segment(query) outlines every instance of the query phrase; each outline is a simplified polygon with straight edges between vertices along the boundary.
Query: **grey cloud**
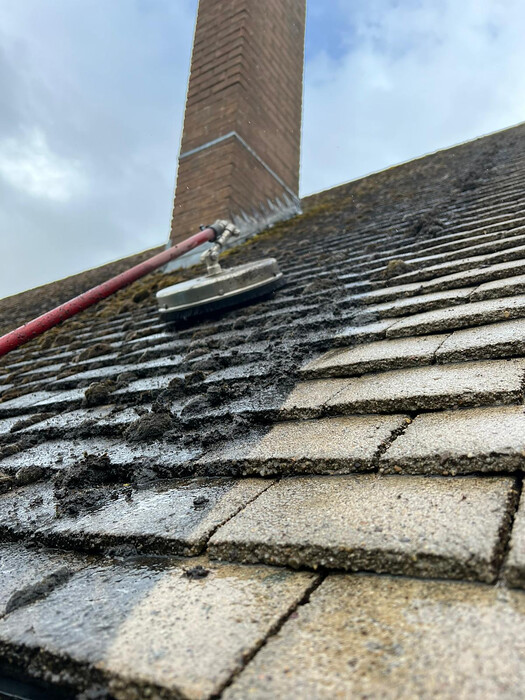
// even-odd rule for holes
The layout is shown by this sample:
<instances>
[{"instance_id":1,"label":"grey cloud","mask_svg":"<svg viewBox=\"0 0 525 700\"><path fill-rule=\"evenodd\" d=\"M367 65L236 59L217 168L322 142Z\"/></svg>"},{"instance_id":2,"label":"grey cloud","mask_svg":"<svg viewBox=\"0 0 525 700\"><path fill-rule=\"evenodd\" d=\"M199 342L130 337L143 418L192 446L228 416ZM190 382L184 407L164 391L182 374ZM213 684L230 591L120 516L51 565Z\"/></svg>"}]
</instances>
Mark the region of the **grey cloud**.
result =
<instances>
[{"instance_id":1,"label":"grey cloud","mask_svg":"<svg viewBox=\"0 0 525 700\"><path fill-rule=\"evenodd\" d=\"M54 0L48 3L33 0L3 6L4 19L0 32L0 85L2 105L0 120L0 296L10 294L75 272L167 241L196 0L133 0L109 3L104 0ZM75 178L83 184L61 201L54 201L44 187L23 187L33 176L45 180L45 167L56 181L73 186ZM27 154L35 134L42 134L41 158L34 148L34 162L17 165L12 152Z\"/></svg>"}]
</instances>

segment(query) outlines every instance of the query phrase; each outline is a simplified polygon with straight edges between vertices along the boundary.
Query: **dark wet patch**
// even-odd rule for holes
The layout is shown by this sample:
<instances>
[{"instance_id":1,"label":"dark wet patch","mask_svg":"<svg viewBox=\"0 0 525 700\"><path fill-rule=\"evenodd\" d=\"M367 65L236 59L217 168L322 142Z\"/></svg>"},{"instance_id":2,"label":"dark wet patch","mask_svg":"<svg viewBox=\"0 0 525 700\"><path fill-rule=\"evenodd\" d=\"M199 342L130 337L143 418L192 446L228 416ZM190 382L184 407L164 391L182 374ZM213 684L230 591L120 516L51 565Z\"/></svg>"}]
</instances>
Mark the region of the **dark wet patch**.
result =
<instances>
[{"instance_id":1,"label":"dark wet patch","mask_svg":"<svg viewBox=\"0 0 525 700\"><path fill-rule=\"evenodd\" d=\"M5 610L6 614L10 613L20 608L31 604L43 598L53 591L57 586L62 585L70 579L74 572L66 567L64 567L47 576L38 582L27 586L13 593L7 602Z\"/></svg>"}]
</instances>

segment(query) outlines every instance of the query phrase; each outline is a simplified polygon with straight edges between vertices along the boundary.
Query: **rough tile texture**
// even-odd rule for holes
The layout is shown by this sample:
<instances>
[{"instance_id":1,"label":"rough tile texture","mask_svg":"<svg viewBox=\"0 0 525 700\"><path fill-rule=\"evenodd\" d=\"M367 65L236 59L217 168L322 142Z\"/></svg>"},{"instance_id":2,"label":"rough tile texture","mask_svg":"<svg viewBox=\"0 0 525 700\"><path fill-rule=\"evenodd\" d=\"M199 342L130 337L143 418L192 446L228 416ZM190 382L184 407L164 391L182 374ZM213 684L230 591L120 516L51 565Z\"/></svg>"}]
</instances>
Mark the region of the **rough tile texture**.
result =
<instances>
[{"instance_id":1,"label":"rough tile texture","mask_svg":"<svg viewBox=\"0 0 525 700\"><path fill-rule=\"evenodd\" d=\"M525 408L521 406L501 406L455 411L421 414L410 424L404 434L398 437L381 458L379 467L386 472L421 474L446 474L507 471L522 470L525 463Z\"/></svg>"},{"instance_id":2,"label":"rough tile texture","mask_svg":"<svg viewBox=\"0 0 525 700\"><path fill-rule=\"evenodd\" d=\"M355 416L307 421L276 423L266 435L258 435L232 443L225 448L208 453L199 460L197 469L204 468L207 472L257 474L265 475L269 474L330 473L369 470L375 465L381 447L406 425L407 417L400 415Z\"/></svg>"},{"instance_id":3,"label":"rough tile texture","mask_svg":"<svg viewBox=\"0 0 525 700\"><path fill-rule=\"evenodd\" d=\"M50 475L57 471L63 470L80 462L86 453L92 455L107 455L114 467L128 467L131 473L134 466L146 461L152 470L157 466L163 467L163 476L187 476L189 463L192 458L198 456L200 452L171 444L167 446L159 441L126 444L124 440L100 438L51 440L9 456L0 461L0 470L10 473L15 473L22 468L41 467L49 471Z\"/></svg>"},{"instance_id":4,"label":"rough tile texture","mask_svg":"<svg viewBox=\"0 0 525 700\"><path fill-rule=\"evenodd\" d=\"M259 653L223 696L228 700L266 700L297 697L330 700L334 698L382 698L386 699L413 698L452 700L459 698L489 698L511 700L520 697L525 680L525 594L469 584L457 584L378 577L338 575L330 577L311 595L310 600Z\"/></svg>"},{"instance_id":5,"label":"rough tile texture","mask_svg":"<svg viewBox=\"0 0 525 700\"><path fill-rule=\"evenodd\" d=\"M453 332L443 343L436 353L436 359L438 363L447 362L460 362L466 360L521 356L525 355L525 319L515 319L515 320L476 327Z\"/></svg>"},{"instance_id":6,"label":"rough tile texture","mask_svg":"<svg viewBox=\"0 0 525 700\"><path fill-rule=\"evenodd\" d=\"M287 572L277 569L210 564L205 560L192 560L191 568L183 563L153 567L141 566L92 566L77 574L65 585L29 608L16 611L0 622L0 648L3 658L30 668L33 675L46 674L46 667L55 670L55 681L73 679L81 686L92 680L110 679L110 688L117 699L158 696L161 688L175 696L194 699L207 698L218 692L243 665L243 659L253 654L269 633L303 597L316 580L312 574ZM43 645L46 650L45 659L38 652Z\"/></svg>"},{"instance_id":7,"label":"rough tile texture","mask_svg":"<svg viewBox=\"0 0 525 700\"><path fill-rule=\"evenodd\" d=\"M376 372L421 365L431 364L435 352L447 337L446 335L435 335L433 336L422 336L373 342L360 345L344 350L335 349L308 363L302 370L303 376L310 378L355 376Z\"/></svg>"},{"instance_id":8,"label":"rough tile texture","mask_svg":"<svg viewBox=\"0 0 525 700\"><path fill-rule=\"evenodd\" d=\"M336 345L347 345L351 343L362 343L377 340L385 337L386 330L396 323L397 319L393 318L359 326L349 326L343 329L338 333L334 334L332 342Z\"/></svg>"},{"instance_id":9,"label":"rough tile texture","mask_svg":"<svg viewBox=\"0 0 525 700\"><path fill-rule=\"evenodd\" d=\"M308 394L308 383L300 384L287 400L285 406L295 406L296 412L314 410L316 399L322 398L327 408L339 412L374 412L430 410L498 403L514 403L522 400L523 395L522 386L525 367L523 360L476 362L398 370L346 380L325 380L324 392L320 385L323 381L310 382L318 385L314 394ZM334 391L331 397L325 397L333 387Z\"/></svg>"},{"instance_id":10,"label":"rough tile texture","mask_svg":"<svg viewBox=\"0 0 525 700\"><path fill-rule=\"evenodd\" d=\"M209 537L217 527L234 515L272 483L264 480L246 479L241 481L204 479L186 482L166 482L150 488L119 496L100 509L72 518L62 518L46 528L38 535L50 543L99 551L105 548L121 545L136 549L140 553L144 552L182 554L188 556L201 553Z\"/></svg>"},{"instance_id":11,"label":"rough tile texture","mask_svg":"<svg viewBox=\"0 0 525 700\"><path fill-rule=\"evenodd\" d=\"M85 678L101 680L105 649L126 625L127 615L119 616L119 600L132 606L148 592L137 581L156 580L171 551L195 551L236 509L218 488L188 501L184 481L162 492L165 479L256 473L285 473L379 468L379 459L390 443L403 445L403 415L485 404L505 415L504 405L522 405L523 361L466 362L457 352L457 363L435 365L435 346L426 337L425 323L446 335L457 328L508 322L525 310L519 280L503 282L479 293L505 295L457 306L473 286L524 273L525 125L364 178L303 200L304 213L227 252L226 266L276 256L287 283L270 298L176 328L160 324L154 296L159 288L195 277L196 269L153 273L0 360L0 537L32 544L45 536L70 552L87 547L94 566L108 561L102 555L127 559L131 578L87 581L75 597L84 607L64 623ZM407 488L412 508L402 519L404 497L384 501L382 534L367 526L383 516L363 500L345 511L340 504L347 494L326 500L322 518L314 502L308 506L315 516L304 526L329 534L333 528L338 557L371 556L374 566L411 567L415 573L491 577L508 542L505 515L514 496L506 475L496 486L508 492L507 502L499 492L491 509L485 480L460 507L461 519L443 494L420 501L435 482L426 478L419 498ZM176 592L165 608L154 600L156 616L120 650L114 667L141 671L138 687L112 685L111 696L123 700L148 697L149 685L157 683L153 697L192 697L170 674L183 655L199 660L201 638L184 644L172 649L170 629L154 620L178 621L181 596ZM76 683L69 664L53 655L54 638L44 623L37 635L33 612L47 601L46 621L60 620L63 585L25 608L28 622L15 627L18 634L34 635L30 661L19 646L9 646L26 673L46 665L51 698L61 680ZM0 303L5 330L83 291L108 271L100 269ZM520 467L520 419L510 419L509 443L496 434L494 453L486 440L475 459L458 444L451 456L488 472ZM331 348L356 346L373 345L349 355L335 372L358 372L353 378L325 378L297 383L305 364ZM207 668L219 668L225 647L235 661L223 667L237 670L258 645L223 645L223 636L216 638ZM432 461L416 467L429 473L455 469L443 447L454 438L455 427L436 445L428 438ZM481 348L479 336L473 359L507 352L523 354L512 331ZM371 513L364 531L373 550L363 550L355 539L345 550L344 540L361 525L360 513ZM187 619L200 620L212 595L202 585ZM242 623L260 619L265 609L264 596L247 612L235 609ZM281 534L288 524L272 511L267 519ZM214 682L199 696L217 692L229 672ZM313 418L313 422L271 426L295 418ZM355 514L351 527L336 528L351 512ZM304 553L299 545L288 552L291 561ZM380 319L384 313L404 313L404 318ZM316 545L335 555L329 540ZM395 345L374 343L400 335ZM272 590L272 604L279 605L279 591ZM484 687L468 696L485 697ZM467 430L463 446L470 445L471 431ZM349 420L320 422L341 415ZM67 635L60 649L69 650ZM266 639L267 626L256 639Z\"/></svg>"},{"instance_id":12,"label":"rough tile texture","mask_svg":"<svg viewBox=\"0 0 525 700\"><path fill-rule=\"evenodd\" d=\"M10 537L35 532L38 528L48 524L55 519L55 499L52 485L38 483L14 489L0 495L0 533Z\"/></svg>"},{"instance_id":13,"label":"rough tile texture","mask_svg":"<svg viewBox=\"0 0 525 700\"><path fill-rule=\"evenodd\" d=\"M516 587L525 588L525 499L522 492L519 506L515 516L510 543L510 550L505 564L504 577L508 584Z\"/></svg>"},{"instance_id":14,"label":"rough tile texture","mask_svg":"<svg viewBox=\"0 0 525 700\"><path fill-rule=\"evenodd\" d=\"M405 298L398 299L378 304L371 305L367 310L370 312L378 314L380 318L397 317L421 312L433 309L443 308L466 302L473 288L464 288L462 289L450 290L426 294Z\"/></svg>"},{"instance_id":15,"label":"rough tile texture","mask_svg":"<svg viewBox=\"0 0 525 700\"><path fill-rule=\"evenodd\" d=\"M525 295L500 299L482 301L414 315L401 320L385 331L388 337L397 337L433 333L496 322L521 317L525 312Z\"/></svg>"},{"instance_id":16,"label":"rough tile texture","mask_svg":"<svg viewBox=\"0 0 525 700\"><path fill-rule=\"evenodd\" d=\"M509 509L515 501L514 480L507 478L464 479L411 477L382 477L361 475L329 478L315 477L283 480L270 488L238 515L217 531L209 545L212 556L224 559L292 566L324 567L437 577L494 580L501 556L500 531L508 526Z\"/></svg>"},{"instance_id":17,"label":"rough tile texture","mask_svg":"<svg viewBox=\"0 0 525 700\"><path fill-rule=\"evenodd\" d=\"M470 299L474 301L492 298L496 298L525 293L525 275L519 275L484 283L474 290Z\"/></svg>"},{"instance_id":18,"label":"rough tile texture","mask_svg":"<svg viewBox=\"0 0 525 700\"><path fill-rule=\"evenodd\" d=\"M65 553L54 552L50 550L27 549L19 544L13 543L5 543L0 545L0 617L43 597L56 587L66 582L72 575L86 564L81 558Z\"/></svg>"},{"instance_id":19,"label":"rough tile texture","mask_svg":"<svg viewBox=\"0 0 525 700\"><path fill-rule=\"evenodd\" d=\"M285 418L292 418L296 417L307 418L319 416L331 397L343 390L347 385L347 381L334 379L328 379L324 380L314 380L297 384L292 390L281 406L281 415Z\"/></svg>"}]
</instances>

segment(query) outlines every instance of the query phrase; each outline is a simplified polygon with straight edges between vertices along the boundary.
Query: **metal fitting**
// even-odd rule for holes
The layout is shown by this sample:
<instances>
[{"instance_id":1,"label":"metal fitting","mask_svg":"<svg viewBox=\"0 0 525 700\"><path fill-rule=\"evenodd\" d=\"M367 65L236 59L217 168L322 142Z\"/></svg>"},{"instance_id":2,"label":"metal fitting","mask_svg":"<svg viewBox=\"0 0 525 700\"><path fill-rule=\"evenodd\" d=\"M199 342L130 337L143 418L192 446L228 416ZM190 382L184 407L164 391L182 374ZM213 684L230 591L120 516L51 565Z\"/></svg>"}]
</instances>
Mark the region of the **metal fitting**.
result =
<instances>
[{"instance_id":1,"label":"metal fitting","mask_svg":"<svg viewBox=\"0 0 525 700\"><path fill-rule=\"evenodd\" d=\"M232 222L225 220L217 220L209 227L214 230L216 235L214 244L201 256L201 261L206 264L208 276L217 275L221 273L222 269L218 261L219 255L228 240L233 236L240 236L240 231Z\"/></svg>"}]
</instances>

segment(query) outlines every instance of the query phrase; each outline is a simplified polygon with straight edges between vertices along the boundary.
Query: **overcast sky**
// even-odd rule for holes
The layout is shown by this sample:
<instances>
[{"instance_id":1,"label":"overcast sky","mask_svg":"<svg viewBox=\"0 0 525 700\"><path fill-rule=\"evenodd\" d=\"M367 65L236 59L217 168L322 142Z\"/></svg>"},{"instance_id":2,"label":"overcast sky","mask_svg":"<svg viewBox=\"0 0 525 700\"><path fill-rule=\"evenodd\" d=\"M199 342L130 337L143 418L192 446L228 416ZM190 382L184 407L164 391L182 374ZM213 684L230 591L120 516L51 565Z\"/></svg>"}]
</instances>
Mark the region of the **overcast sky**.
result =
<instances>
[{"instance_id":1,"label":"overcast sky","mask_svg":"<svg viewBox=\"0 0 525 700\"><path fill-rule=\"evenodd\" d=\"M197 0L0 0L0 297L157 245L167 240ZM521 0L308 0L301 196L391 165L525 120L525 3Z\"/></svg>"}]
</instances>

